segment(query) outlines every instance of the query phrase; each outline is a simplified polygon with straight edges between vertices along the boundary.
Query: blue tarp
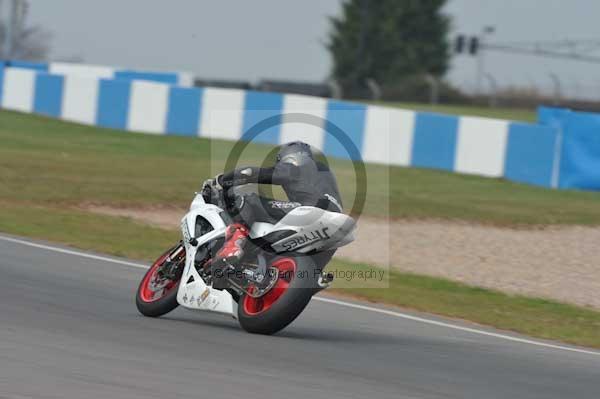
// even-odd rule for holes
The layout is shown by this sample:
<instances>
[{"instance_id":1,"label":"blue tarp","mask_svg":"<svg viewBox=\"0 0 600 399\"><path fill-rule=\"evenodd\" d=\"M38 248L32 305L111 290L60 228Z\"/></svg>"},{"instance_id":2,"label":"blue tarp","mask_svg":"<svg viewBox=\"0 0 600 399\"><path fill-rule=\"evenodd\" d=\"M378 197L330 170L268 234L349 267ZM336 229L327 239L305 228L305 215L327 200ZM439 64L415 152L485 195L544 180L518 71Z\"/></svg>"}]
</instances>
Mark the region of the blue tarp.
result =
<instances>
[{"instance_id":1,"label":"blue tarp","mask_svg":"<svg viewBox=\"0 0 600 399\"><path fill-rule=\"evenodd\" d=\"M570 189L578 189L600 191L600 114L573 111L565 109L553 108L540 108L539 113L540 123L560 128L562 139L560 161L559 188Z\"/></svg>"}]
</instances>

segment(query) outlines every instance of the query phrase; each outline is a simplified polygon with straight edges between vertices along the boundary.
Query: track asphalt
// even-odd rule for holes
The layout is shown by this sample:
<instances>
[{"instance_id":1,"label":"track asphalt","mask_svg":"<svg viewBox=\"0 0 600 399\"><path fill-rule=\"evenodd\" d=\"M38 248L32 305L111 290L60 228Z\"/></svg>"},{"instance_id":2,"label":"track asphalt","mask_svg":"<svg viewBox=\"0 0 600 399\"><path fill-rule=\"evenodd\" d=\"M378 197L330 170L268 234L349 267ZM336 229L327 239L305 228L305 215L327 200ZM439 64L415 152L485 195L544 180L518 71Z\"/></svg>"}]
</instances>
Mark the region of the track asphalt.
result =
<instances>
[{"instance_id":1,"label":"track asphalt","mask_svg":"<svg viewBox=\"0 0 600 399\"><path fill-rule=\"evenodd\" d=\"M502 332L483 328L483 334L469 330L480 327L421 315L399 317L363 308L314 299L304 313L286 330L272 337L250 335L241 330L235 320L222 316L179 309L162 318L150 319L139 316L134 303L134 294L144 270L121 259L115 263L102 256L92 258L4 240L0 238L0 398L246 398L503 398L600 398L600 355L531 344L526 337L512 336L517 340L504 339ZM448 328L444 323L454 324L458 328Z\"/></svg>"}]
</instances>

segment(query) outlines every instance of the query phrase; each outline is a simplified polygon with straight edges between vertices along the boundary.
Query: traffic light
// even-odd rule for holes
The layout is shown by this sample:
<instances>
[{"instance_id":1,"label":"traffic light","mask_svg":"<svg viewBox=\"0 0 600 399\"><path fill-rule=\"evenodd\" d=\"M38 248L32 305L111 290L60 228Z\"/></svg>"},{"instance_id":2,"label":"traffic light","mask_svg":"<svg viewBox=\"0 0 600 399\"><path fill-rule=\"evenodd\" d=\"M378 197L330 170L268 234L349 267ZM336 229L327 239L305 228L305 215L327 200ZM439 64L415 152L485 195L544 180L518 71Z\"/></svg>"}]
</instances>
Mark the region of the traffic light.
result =
<instances>
[{"instance_id":1,"label":"traffic light","mask_svg":"<svg viewBox=\"0 0 600 399\"><path fill-rule=\"evenodd\" d=\"M457 54L467 53L472 56L476 56L481 49L481 44L479 36L472 36L468 37L462 34L456 37L454 44L454 52Z\"/></svg>"},{"instance_id":2,"label":"traffic light","mask_svg":"<svg viewBox=\"0 0 600 399\"><path fill-rule=\"evenodd\" d=\"M459 35L456 37L455 44L455 53L460 54L464 52L466 41L466 36L464 35Z\"/></svg>"},{"instance_id":3,"label":"traffic light","mask_svg":"<svg viewBox=\"0 0 600 399\"><path fill-rule=\"evenodd\" d=\"M479 38L474 36L470 39L469 48L469 54L473 56L477 55L479 51L480 47L480 42Z\"/></svg>"}]
</instances>

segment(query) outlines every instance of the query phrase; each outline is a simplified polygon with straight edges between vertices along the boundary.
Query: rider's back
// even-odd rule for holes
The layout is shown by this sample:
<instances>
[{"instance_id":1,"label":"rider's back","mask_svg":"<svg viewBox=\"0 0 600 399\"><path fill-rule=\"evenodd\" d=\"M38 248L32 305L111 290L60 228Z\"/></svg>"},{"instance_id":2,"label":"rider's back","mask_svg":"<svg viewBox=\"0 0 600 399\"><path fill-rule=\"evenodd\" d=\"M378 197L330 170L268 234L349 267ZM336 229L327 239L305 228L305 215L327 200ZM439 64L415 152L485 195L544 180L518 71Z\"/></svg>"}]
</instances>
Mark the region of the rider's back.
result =
<instances>
[{"instance_id":1,"label":"rider's back","mask_svg":"<svg viewBox=\"0 0 600 399\"><path fill-rule=\"evenodd\" d=\"M342 203L335 176L326 164L314 160L300 166L284 163L275 164L274 175L275 179L281 182L284 190L290 201L297 202L303 205L313 206L321 204L325 201L331 202L341 212Z\"/></svg>"}]
</instances>

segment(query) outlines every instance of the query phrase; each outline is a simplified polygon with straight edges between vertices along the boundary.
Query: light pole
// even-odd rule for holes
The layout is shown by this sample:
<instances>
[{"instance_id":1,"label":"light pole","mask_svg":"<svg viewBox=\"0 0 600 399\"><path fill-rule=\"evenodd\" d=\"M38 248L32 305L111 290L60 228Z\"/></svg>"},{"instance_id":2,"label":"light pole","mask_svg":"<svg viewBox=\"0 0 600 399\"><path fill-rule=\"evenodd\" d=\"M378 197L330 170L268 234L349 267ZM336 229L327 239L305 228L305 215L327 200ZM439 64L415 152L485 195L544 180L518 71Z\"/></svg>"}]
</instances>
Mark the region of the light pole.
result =
<instances>
[{"instance_id":1,"label":"light pole","mask_svg":"<svg viewBox=\"0 0 600 399\"><path fill-rule=\"evenodd\" d=\"M479 48L477 56L477 79L476 90L478 95L482 94L483 81L485 76L485 63L484 54L485 44L488 37L492 35L496 32L496 28L493 26L485 26L482 30L479 39Z\"/></svg>"},{"instance_id":2,"label":"light pole","mask_svg":"<svg viewBox=\"0 0 600 399\"><path fill-rule=\"evenodd\" d=\"M2 32L4 36L0 38L0 59L6 58L7 48L8 44L6 36L8 29L7 25L8 25L7 21L5 21L4 16L4 0L0 0L0 27L4 27L4 31Z\"/></svg>"},{"instance_id":3,"label":"light pole","mask_svg":"<svg viewBox=\"0 0 600 399\"><path fill-rule=\"evenodd\" d=\"M8 20L5 27L6 31L5 44L5 57L8 61L11 59L14 51L14 46L16 25L18 16L18 0L10 0L10 10L8 16Z\"/></svg>"},{"instance_id":4,"label":"light pole","mask_svg":"<svg viewBox=\"0 0 600 399\"><path fill-rule=\"evenodd\" d=\"M489 105L489 107L492 108L496 107L498 103L497 101L498 87L496 79L490 74L486 72L485 77L489 82L490 86Z\"/></svg>"},{"instance_id":5,"label":"light pole","mask_svg":"<svg viewBox=\"0 0 600 399\"><path fill-rule=\"evenodd\" d=\"M27 0L10 0L10 9L8 17L8 20L5 25L6 34L4 46L4 57L9 60L16 55L18 47L18 42L24 27L24 24L29 4Z\"/></svg>"},{"instance_id":6,"label":"light pole","mask_svg":"<svg viewBox=\"0 0 600 399\"><path fill-rule=\"evenodd\" d=\"M555 106L559 106L561 101L562 93L562 86L561 81L558 75L554 73L550 73L549 76L553 83L554 89L553 98L554 96L554 104Z\"/></svg>"}]
</instances>

